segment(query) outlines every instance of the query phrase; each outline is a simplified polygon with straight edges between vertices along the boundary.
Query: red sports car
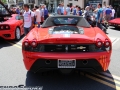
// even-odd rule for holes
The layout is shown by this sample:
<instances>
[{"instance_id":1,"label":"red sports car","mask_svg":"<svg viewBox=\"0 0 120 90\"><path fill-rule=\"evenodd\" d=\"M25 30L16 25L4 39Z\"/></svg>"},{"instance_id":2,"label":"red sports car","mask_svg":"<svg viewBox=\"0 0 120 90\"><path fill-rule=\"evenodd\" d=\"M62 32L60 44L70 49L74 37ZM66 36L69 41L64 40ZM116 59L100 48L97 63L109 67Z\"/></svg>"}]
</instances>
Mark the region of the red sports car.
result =
<instances>
[{"instance_id":1,"label":"red sports car","mask_svg":"<svg viewBox=\"0 0 120 90\"><path fill-rule=\"evenodd\" d=\"M0 37L2 37L4 39L9 40L14 39L19 40L22 34L23 35L24 34L23 25L23 20L21 16L17 14L11 14L11 13L4 5L0 0Z\"/></svg>"},{"instance_id":2,"label":"red sports car","mask_svg":"<svg viewBox=\"0 0 120 90\"><path fill-rule=\"evenodd\" d=\"M48 70L58 69L64 73L69 72L73 70L83 70L87 71L91 70L92 71L99 71L97 72L109 70L108 69L108 65L109 66L112 49L112 45L111 41L107 35L100 29L97 27L91 27L89 23L83 17L77 16L67 16L63 15L65 16L50 16L43 24L41 28L37 28L32 29L24 39L22 43L22 49L23 59L25 66L28 71L36 72Z\"/></svg>"},{"instance_id":3,"label":"red sports car","mask_svg":"<svg viewBox=\"0 0 120 90\"><path fill-rule=\"evenodd\" d=\"M114 26L116 28L120 27L120 18L117 18L109 21L109 25Z\"/></svg>"}]
</instances>

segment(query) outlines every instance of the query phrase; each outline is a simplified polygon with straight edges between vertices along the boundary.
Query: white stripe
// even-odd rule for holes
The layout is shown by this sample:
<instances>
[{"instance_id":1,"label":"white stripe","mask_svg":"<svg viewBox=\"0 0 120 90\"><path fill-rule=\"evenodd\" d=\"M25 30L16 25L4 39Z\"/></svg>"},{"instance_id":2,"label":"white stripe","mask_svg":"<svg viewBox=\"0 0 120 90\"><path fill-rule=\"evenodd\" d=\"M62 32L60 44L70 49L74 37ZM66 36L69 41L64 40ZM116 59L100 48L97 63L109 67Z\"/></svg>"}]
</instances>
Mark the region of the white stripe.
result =
<instances>
[{"instance_id":1,"label":"white stripe","mask_svg":"<svg viewBox=\"0 0 120 90\"><path fill-rule=\"evenodd\" d=\"M120 39L118 38L116 39L112 42L112 45L116 44Z\"/></svg>"},{"instance_id":2,"label":"white stripe","mask_svg":"<svg viewBox=\"0 0 120 90\"><path fill-rule=\"evenodd\" d=\"M22 46L22 43L19 42L15 43Z\"/></svg>"},{"instance_id":3,"label":"white stripe","mask_svg":"<svg viewBox=\"0 0 120 90\"><path fill-rule=\"evenodd\" d=\"M64 37L70 37L70 34L64 34Z\"/></svg>"}]
</instances>

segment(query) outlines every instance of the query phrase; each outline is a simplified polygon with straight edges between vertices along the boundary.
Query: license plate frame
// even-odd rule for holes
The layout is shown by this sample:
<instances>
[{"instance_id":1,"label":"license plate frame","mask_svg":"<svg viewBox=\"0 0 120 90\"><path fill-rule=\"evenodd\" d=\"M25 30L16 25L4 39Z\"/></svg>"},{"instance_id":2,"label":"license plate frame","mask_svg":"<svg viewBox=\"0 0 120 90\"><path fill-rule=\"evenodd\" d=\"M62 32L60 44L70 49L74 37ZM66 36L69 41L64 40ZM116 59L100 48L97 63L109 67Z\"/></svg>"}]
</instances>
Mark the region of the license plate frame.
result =
<instances>
[{"instance_id":1,"label":"license plate frame","mask_svg":"<svg viewBox=\"0 0 120 90\"><path fill-rule=\"evenodd\" d=\"M76 59L58 59L57 64L58 68L76 68Z\"/></svg>"}]
</instances>

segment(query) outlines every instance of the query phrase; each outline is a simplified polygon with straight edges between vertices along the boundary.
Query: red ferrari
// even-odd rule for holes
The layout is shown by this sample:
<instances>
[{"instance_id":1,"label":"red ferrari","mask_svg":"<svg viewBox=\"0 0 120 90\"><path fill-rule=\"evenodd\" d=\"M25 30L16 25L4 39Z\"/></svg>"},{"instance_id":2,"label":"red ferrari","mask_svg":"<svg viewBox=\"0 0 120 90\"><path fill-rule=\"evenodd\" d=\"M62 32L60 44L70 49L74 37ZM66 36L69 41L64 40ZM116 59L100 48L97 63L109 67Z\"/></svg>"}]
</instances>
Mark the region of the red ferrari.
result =
<instances>
[{"instance_id":1,"label":"red ferrari","mask_svg":"<svg viewBox=\"0 0 120 90\"><path fill-rule=\"evenodd\" d=\"M117 18L109 21L109 25L114 26L116 28L120 27L120 18Z\"/></svg>"},{"instance_id":2,"label":"red ferrari","mask_svg":"<svg viewBox=\"0 0 120 90\"><path fill-rule=\"evenodd\" d=\"M23 20L21 16L17 14L11 14L11 13L4 5L0 0L0 37L4 39L9 40L14 39L19 40L22 35L24 34L23 25Z\"/></svg>"},{"instance_id":3,"label":"red ferrari","mask_svg":"<svg viewBox=\"0 0 120 90\"><path fill-rule=\"evenodd\" d=\"M44 72L42 71L57 69L64 73L73 71L74 70L78 70L93 71L97 72L104 71L108 70L108 66L109 66L112 49L112 45L111 41L107 35L100 29L97 27L91 27L91 26L83 17L77 16L67 16L63 15L65 16L52 16L47 19L43 24L41 28L37 28L32 29L24 39L22 43L22 49L23 59L25 66L28 71L37 72Z\"/></svg>"}]
</instances>

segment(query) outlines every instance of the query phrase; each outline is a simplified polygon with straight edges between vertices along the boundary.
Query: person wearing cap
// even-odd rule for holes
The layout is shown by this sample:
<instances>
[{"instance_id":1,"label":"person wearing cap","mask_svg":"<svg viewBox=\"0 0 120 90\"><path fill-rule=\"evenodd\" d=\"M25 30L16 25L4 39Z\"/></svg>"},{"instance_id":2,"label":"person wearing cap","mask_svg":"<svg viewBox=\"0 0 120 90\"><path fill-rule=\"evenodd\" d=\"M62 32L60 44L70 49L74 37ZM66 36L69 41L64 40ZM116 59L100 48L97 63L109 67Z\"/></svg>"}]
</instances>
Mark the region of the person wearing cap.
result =
<instances>
[{"instance_id":1,"label":"person wearing cap","mask_svg":"<svg viewBox=\"0 0 120 90\"><path fill-rule=\"evenodd\" d=\"M88 6L87 5L83 14L83 17L87 19L88 16L90 16L89 9L91 8Z\"/></svg>"},{"instance_id":2,"label":"person wearing cap","mask_svg":"<svg viewBox=\"0 0 120 90\"><path fill-rule=\"evenodd\" d=\"M110 20L111 20L112 12L112 11L108 5L105 11L105 18L107 22Z\"/></svg>"}]
</instances>

